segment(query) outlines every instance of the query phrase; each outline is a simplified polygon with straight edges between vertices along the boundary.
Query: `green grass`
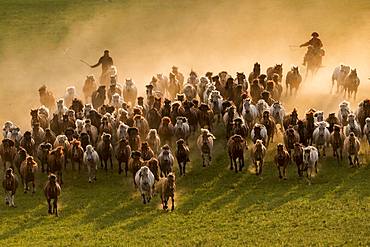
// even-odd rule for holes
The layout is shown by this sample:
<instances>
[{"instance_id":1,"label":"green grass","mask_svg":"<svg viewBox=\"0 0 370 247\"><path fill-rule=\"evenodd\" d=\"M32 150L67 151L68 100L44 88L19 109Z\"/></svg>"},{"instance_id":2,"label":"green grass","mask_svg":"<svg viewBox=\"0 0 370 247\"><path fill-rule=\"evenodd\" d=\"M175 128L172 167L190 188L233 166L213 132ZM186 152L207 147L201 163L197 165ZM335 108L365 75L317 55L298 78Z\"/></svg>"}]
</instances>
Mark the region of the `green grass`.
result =
<instances>
[{"instance_id":1,"label":"green grass","mask_svg":"<svg viewBox=\"0 0 370 247\"><path fill-rule=\"evenodd\" d=\"M279 181L276 167L272 164L272 147L270 149L262 180L246 170L238 174L230 171L225 148L224 131L221 126L217 131L212 167L202 169L199 154L192 141L191 161L186 177L177 178L176 207L175 212L163 212L157 195L149 205L143 205L138 192L134 189L131 178L99 170L97 184L88 184L86 172L77 173L69 170L64 173L65 183L60 200L60 217L47 216L47 203L42 194L42 188L47 176L39 174L37 178L37 191L35 195L23 194L21 185L15 198L16 208L7 208L4 202L0 204L0 246L139 246L161 246L166 245L205 246L311 246L370 245L370 199L369 178L370 172L366 156L362 154L363 168L349 169L346 160L339 167L330 156L320 162L320 170L311 187L297 177L295 165L289 166L288 181ZM198 60L198 70L212 66L213 71L225 66L248 71L256 58L280 61L272 49L265 49L272 44L285 44L305 38L312 29L319 28L330 54L336 53L340 58L351 51L346 46L347 38L366 40L365 29L358 33L353 31L360 27L366 27L367 13L370 8L368 0L356 1L246 1L239 7L240 1L208 1L129 1L15 0L0 0L0 69L0 100L3 105L0 109L0 122L10 119L23 126L29 126L28 109L38 104L36 93L41 82L47 81L60 97L67 83L78 81L86 75L70 61L58 57L66 46L70 45L66 40L76 27L96 28L83 26L86 22L109 18L110 12L119 29L119 38L110 32L105 39L100 32L97 40L80 40L76 37L74 51L92 60L106 46L124 50L121 63L124 69L135 75L144 72L149 79L148 67L160 70L156 63L163 63L167 69L181 57L183 66L191 67L193 60ZM54 66L43 66L32 63L34 53L44 55L40 58ZM293 41L287 41L288 35L298 33L298 38L293 36ZM264 37L255 41L251 37L250 30L254 30L253 37ZM257 46L265 56L255 54ZM301 54L294 54L294 61L301 58ZM18 62L22 65L23 73L18 71ZM365 58L367 54L365 49L359 56ZM73 70L77 75L73 77L68 74ZM338 50L329 49L338 44ZM247 167L251 162L246 158ZM313 21L313 16L321 17ZM84 34L83 37L96 37ZM353 45L351 49L359 48Z\"/></svg>"},{"instance_id":2,"label":"green grass","mask_svg":"<svg viewBox=\"0 0 370 247\"><path fill-rule=\"evenodd\" d=\"M127 178L114 173L99 170L97 184L88 184L86 172L79 173L69 171L65 171L65 183L60 201L60 217L48 216L46 202L41 192L42 185L46 179L46 175L39 175L36 195L23 194L20 187L16 196L16 209L1 205L0 246L23 246L32 243L41 246L54 244L59 245L111 246L122 245L139 245L158 246L163 244L192 246L201 245L290 245L296 246L319 245L368 245L370 241L369 233L370 201L368 185L369 170L367 166L357 169L350 169L345 161L339 166L329 157L320 163L319 175L315 178L312 186L308 186L304 180L297 177L294 165L289 166L288 181L278 180L277 170L271 162L271 153L266 164L262 179L245 170L241 173L236 174L228 169L229 165L223 141L223 130L219 130L215 149L215 153L211 167L203 168L197 151L192 145L191 163L186 176L177 178L176 207L175 212L164 212L160 207L160 200L157 195L148 205L143 205L139 194L133 187L131 176Z\"/></svg>"}]
</instances>

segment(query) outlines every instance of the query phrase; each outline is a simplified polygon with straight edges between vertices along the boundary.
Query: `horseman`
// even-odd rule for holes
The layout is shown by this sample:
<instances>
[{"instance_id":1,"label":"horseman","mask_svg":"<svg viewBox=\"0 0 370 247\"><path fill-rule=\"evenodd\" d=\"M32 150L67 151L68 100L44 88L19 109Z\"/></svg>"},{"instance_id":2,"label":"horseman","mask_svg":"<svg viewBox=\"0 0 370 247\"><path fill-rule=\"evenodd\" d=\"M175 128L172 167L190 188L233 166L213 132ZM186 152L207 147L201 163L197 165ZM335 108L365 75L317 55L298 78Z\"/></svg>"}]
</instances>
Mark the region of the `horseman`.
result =
<instances>
[{"instance_id":1,"label":"horseman","mask_svg":"<svg viewBox=\"0 0 370 247\"><path fill-rule=\"evenodd\" d=\"M112 59L109 55L109 51L105 49L104 54L98 61L95 65L89 66L92 68L99 67L97 66L102 65L102 73L100 79L100 84L108 86L110 81L110 69L113 64L113 60Z\"/></svg>"},{"instance_id":2,"label":"horseman","mask_svg":"<svg viewBox=\"0 0 370 247\"><path fill-rule=\"evenodd\" d=\"M323 54L323 50L321 49L323 46L322 42L321 41L318 37L319 37L319 34L317 32L313 32L311 35L312 37L309 41L305 43L300 45L300 47L304 47L308 46L308 50L304 57L303 65L306 65L308 60L312 57L318 56L322 56Z\"/></svg>"}]
</instances>

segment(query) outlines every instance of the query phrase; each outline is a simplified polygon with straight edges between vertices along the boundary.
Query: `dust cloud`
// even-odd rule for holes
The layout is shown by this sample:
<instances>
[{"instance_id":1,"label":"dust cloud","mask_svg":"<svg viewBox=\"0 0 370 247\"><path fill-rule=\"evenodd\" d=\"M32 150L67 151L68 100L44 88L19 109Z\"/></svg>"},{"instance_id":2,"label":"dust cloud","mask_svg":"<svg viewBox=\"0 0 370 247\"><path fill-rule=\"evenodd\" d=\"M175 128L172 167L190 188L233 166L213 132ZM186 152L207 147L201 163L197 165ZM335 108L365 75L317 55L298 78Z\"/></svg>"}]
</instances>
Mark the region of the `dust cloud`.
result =
<instances>
[{"instance_id":1,"label":"dust cloud","mask_svg":"<svg viewBox=\"0 0 370 247\"><path fill-rule=\"evenodd\" d=\"M29 128L29 109L39 106L38 89L42 84L47 85L57 98L63 96L66 86L76 85L78 94L82 96L81 89L86 75L93 74L98 78L101 68L91 69L78 60L83 59L92 64L101 56L104 49L109 49L118 70L119 81L123 82L125 78L131 77L142 91L153 75L157 73L168 74L172 65L177 65L186 77L191 69L203 76L208 70L216 73L224 69L232 75L242 71L248 74L256 61L260 62L264 73L268 66L283 62L285 75L293 64L300 65L306 48L297 48L298 45L308 40L312 31L318 31L326 52L323 62L324 67L320 70L316 78L305 81L298 97L285 100L290 111L293 106L298 108L301 114L310 107L328 111L334 111L343 97L330 95L331 74L335 66L344 63L357 68L361 83L357 100L367 96L369 88L368 77L370 73L368 64L370 60L370 23L368 16L370 9L370 2L366 0L356 1L265 1L135 1L122 3L118 1L110 0L85 11L90 11L89 18L76 20L69 27L65 35L58 41L50 41L47 35L31 37L28 45L19 49L17 45L17 35L12 35L13 40L5 40L1 43L0 80L0 124L9 119L23 128ZM75 13L71 10L66 12L64 18L68 19ZM301 74L305 69L300 66Z\"/></svg>"}]
</instances>

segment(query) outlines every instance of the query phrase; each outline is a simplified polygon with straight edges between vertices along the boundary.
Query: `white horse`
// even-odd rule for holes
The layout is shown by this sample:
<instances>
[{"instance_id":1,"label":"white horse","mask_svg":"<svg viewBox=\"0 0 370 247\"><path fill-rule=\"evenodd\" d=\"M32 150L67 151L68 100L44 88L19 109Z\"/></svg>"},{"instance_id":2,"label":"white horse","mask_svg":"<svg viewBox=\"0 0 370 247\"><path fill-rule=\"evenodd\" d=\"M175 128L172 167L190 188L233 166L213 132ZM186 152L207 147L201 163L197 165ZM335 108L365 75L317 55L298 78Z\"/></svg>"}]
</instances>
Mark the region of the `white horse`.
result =
<instances>
[{"instance_id":1,"label":"white horse","mask_svg":"<svg viewBox=\"0 0 370 247\"><path fill-rule=\"evenodd\" d=\"M359 123L357 122L355 114L351 113L348 116L348 123L345 127L345 135L348 136L352 132L357 136L355 137L361 138L362 134L361 127Z\"/></svg>"},{"instance_id":2,"label":"white horse","mask_svg":"<svg viewBox=\"0 0 370 247\"><path fill-rule=\"evenodd\" d=\"M262 124L256 123L252 129L251 132L251 138L254 144L258 140L262 140L265 145L267 143L268 135L266 127Z\"/></svg>"},{"instance_id":3,"label":"white horse","mask_svg":"<svg viewBox=\"0 0 370 247\"><path fill-rule=\"evenodd\" d=\"M153 195L153 190L154 186L155 178L153 174L147 166L143 166L136 172L135 179L135 184L137 185L143 199L143 203L146 204L147 202L149 203Z\"/></svg>"},{"instance_id":4,"label":"white horse","mask_svg":"<svg viewBox=\"0 0 370 247\"><path fill-rule=\"evenodd\" d=\"M118 94L119 93L115 93L112 95L111 104L115 109L116 111L120 108L121 108L124 101L123 97Z\"/></svg>"},{"instance_id":5,"label":"white horse","mask_svg":"<svg viewBox=\"0 0 370 247\"><path fill-rule=\"evenodd\" d=\"M327 122L323 121L321 122L319 122L318 125L313 132L313 142L315 145L318 151L320 157L320 149L324 150L323 151L323 153L322 153L324 157L326 156L325 147L329 145L330 139L330 131L326 128L330 126L329 125Z\"/></svg>"},{"instance_id":6,"label":"white horse","mask_svg":"<svg viewBox=\"0 0 370 247\"><path fill-rule=\"evenodd\" d=\"M249 98L243 100L243 104L242 115L246 123L250 129L252 128L256 121L258 116L258 111L255 105L253 105L251 99Z\"/></svg>"},{"instance_id":7,"label":"white horse","mask_svg":"<svg viewBox=\"0 0 370 247\"><path fill-rule=\"evenodd\" d=\"M155 153L155 154L159 154L160 151L161 141L156 129L150 129L148 134L146 138L146 140L148 143L148 144Z\"/></svg>"},{"instance_id":8,"label":"white horse","mask_svg":"<svg viewBox=\"0 0 370 247\"><path fill-rule=\"evenodd\" d=\"M272 104L270 108L270 114L275 121L275 123L280 125L280 128L282 132L283 130L283 122L285 115L285 109L281 102L279 102L277 101Z\"/></svg>"},{"instance_id":9,"label":"white horse","mask_svg":"<svg viewBox=\"0 0 370 247\"><path fill-rule=\"evenodd\" d=\"M214 114L214 116L217 116L218 123L220 121L222 113L222 108L223 98L218 90L213 90L209 96L208 103Z\"/></svg>"},{"instance_id":10,"label":"white horse","mask_svg":"<svg viewBox=\"0 0 370 247\"><path fill-rule=\"evenodd\" d=\"M346 126L348 123L348 118L349 114L353 111L350 110L350 103L346 101L342 101L339 106L338 117L339 122L342 126Z\"/></svg>"},{"instance_id":11,"label":"white horse","mask_svg":"<svg viewBox=\"0 0 370 247\"><path fill-rule=\"evenodd\" d=\"M61 98L56 102L57 104L57 109L55 113L56 114L61 117L63 115L67 113L68 109L65 105L64 99L62 98Z\"/></svg>"},{"instance_id":12,"label":"white horse","mask_svg":"<svg viewBox=\"0 0 370 247\"><path fill-rule=\"evenodd\" d=\"M99 156L98 154L91 145L87 145L86 147L86 151L84 152L83 159L83 163L87 166L88 172L88 180L90 184L93 180L96 181L96 173L99 161Z\"/></svg>"},{"instance_id":13,"label":"white horse","mask_svg":"<svg viewBox=\"0 0 370 247\"><path fill-rule=\"evenodd\" d=\"M70 86L66 88L66 91L64 97L64 102L67 107L70 107L72 104L72 102L74 98L78 98L77 93L76 95L76 90L75 86Z\"/></svg>"},{"instance_id":14,"label":"white horse","mask_svg":"<svg viewBox=\"0 0 370 247\"><path fill-rule=\"evenodd\" d=\"M213 146L213 141L217 138L207 129L201 129L201 133L199 137L197 139L197 146L201 153L203 162L203 167L209 166L210 164L212 154Z\"/></svg>"},{"instance_id":15,"label":"white horse","mask_svg":"<svg viewBox=\"0 0 370 247\"><path fill-rule=\"evenodd\" d=\"M208 104L208 100L210 95L212 91L216 90L216 88L214 84L210 83L211 84L207 84L206 88L203 94L203 102L207 104Z\"/></svg>"},{"instance_id":16,"label":"white horse","mask_svg":"<svg viewBox=\"0 0 370 247\"><path fill-rule=\"evenodd\" d=\"M336 93L339 93L340 89L341 86L343 91L344 81L346 77L349 73L350 71L350 67L345 65L341 64L334 69L332 76L332 81L331 94L336 80L337 84L337 88Z\"/></svg>"},{"instance_id":17,"label":"white horse","mask_svg":"<svg viewBox=\"0 0 370 247\"><path fill-rule=\"evenodd\" d=\"M135 84L131 78L127 78L125 81L125 85L124 83L123 88L122 95L123 93L123 98L126 102L130 102L132 107L133 105L134 107L137 96L137 89Z\"/></svg>"},{"instance_id":18,"label":"white horse","mask_svg":"<svg viewBox=\"0 0 370 247\"><path fill-rule=\"evenodd\" d=\"M257 102L256 106L258 113L258 118L261 118L264 111L268 110L270 108L268 104L264 101L266 100L261 99Z\"/></svg>"},{"instance_id":19,"label":"white horse","mask_svg":"<svg viewBox=\"0 0 370 247\"><path fill-rule=\"evenodd\" d=\"M2 129L3 133L3 138L5 138L3 139L8 138L9 134L11 133L11 129L16 126L10 121L6 121L4 124Z\"/></svg>"},{"instance_id":20,"label":"white horse","mask_svg":"<svg viewBox=\"0 0 370 247\"><path fill-rule=\"evenodd\" d=\"M361 145L358 136L357 138L353 132L351 132L346 138L344 141L344 145L343 147L344 151L347 155L351 167L355 166L359 166L359 163L358 154L360 150Z\"/></svg>"},{"instance_id":21,"label":"white horse","mask_svg":"<svg viewBox=\"0 0 370 247\"><path fill-rule=\"evenodd\" d=\"M128 138L128 134L127 131L129 127L129 126L122 122L121 121L117 129L117 139L120 140L123 138Z\"/></svg>"},{"instance_id":22,"label":"white horse","mask_svg":"<svg viewBox=\"0 0 370 247\"><path fill-rule=\"evenodd\" d=\"M184 139L186 142L190 135L190 127L188 123L186 118L184 117L177 117L176 119L176 123L174 127L174 133L176 138L179 139Z\"/></svg>"},{"instance_id":23,"label":"white horse","mask_svg":"<svg viewBox=\"0 0 370 247\"><path fill-rule=\"evenodd\" d=\"M303 162L304 166L303 167L303 171L306 171L307 174L306 177L310 185L311 185L311 179L316 176L317 172L318 172L317 165L319 157L318 152L318 150L313 146L308 146L304 148L303 149Z\"/></svg>"},{"instance_id":24,"label":"white horse","mask_svg":"<svg viewBox=\"0 0 370 247\"><path fill-rule=\"evenodd\" d=\"M364 124L363 134L368 142L369 146L370 144L370 119L368 116L365 120L365 126Z\"/></svg>"}]
</instances>

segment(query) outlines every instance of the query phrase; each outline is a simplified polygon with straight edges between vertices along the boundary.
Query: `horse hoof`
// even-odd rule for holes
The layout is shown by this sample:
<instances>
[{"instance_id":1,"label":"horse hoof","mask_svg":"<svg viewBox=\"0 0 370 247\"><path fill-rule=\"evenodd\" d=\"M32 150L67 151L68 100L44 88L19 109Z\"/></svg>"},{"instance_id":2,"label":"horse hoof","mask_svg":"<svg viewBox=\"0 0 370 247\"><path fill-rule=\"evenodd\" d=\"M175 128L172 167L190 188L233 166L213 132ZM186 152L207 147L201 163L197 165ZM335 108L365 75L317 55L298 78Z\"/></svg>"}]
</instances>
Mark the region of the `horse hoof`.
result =
<instances>
[{"instance_id":1,"label":"horse hoof","mask_svg":"<svg viewBox=\"0 0 370 247\"><path fill-rule=\"evenodd\" d=\"M284 177L284 180L286 180L288 179Z\"/></svg>"},{"instance_id":2,"label":"horse hoof","mask_svg":"<svg viewBox=\"0 0 370 247\"><path fill-rule=\"evenodd\" d=\"M92 183L92 181L90 180L87 182Z\"/></svg>"},{"instance_id":3,"label":"horse hoof","mask_svg":"<svg viewBox=\"0 0 370 247\"><path fill-rule=\"evenodd\" d=\"M171 211L174 211L175 208L173 207L172 206Z\"/></svg>"},{"instance_id":4,"label":"horse hoof","mask_svg":"<svg viewBox=\"0 0 370 247\"><path fill-rule=\"evenodd\" d=\"M24 194L28 193L27 192L27 190L24 190Z\"/></svg>"},{"instance_id":5,"label":"horse hoof","mask_svg":"<svg viewBox=\"0 0 370 247\"><path fill-rule=\"evenodd\" d=\"M4 202L7 204L5 205L9 205L9 202L8 201Z\"/></svg>"},{"instance_id":6,"label":"horse hoof","mask_svg":"<svg viewBox=\"0 0 370 247\"><path fill-rule=\"evenodd\" d=\"M48 210L48 214L51 215L52 213L52 211L50 210Z\"/></svg>"}]
</instances>

